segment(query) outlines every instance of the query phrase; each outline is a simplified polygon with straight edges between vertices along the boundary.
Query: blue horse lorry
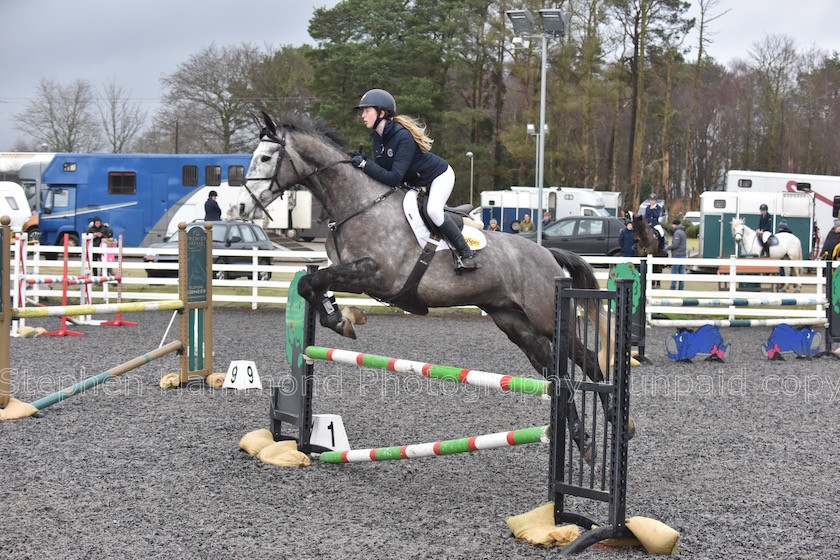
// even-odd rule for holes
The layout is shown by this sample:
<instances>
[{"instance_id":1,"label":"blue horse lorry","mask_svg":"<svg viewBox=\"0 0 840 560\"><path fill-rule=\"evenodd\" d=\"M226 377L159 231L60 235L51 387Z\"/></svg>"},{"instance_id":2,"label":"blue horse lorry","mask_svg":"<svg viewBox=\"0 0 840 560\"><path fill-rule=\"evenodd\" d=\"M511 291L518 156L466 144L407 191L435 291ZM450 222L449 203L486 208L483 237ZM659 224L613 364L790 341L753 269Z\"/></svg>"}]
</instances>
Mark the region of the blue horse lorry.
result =
<instances>
[{"instance_id":1,"label":"blue horse lorry","mask_svg":"<svg viewBox=\"0 0 840 560\"><path fill-rule=\"evenodd\" d=\"M144 247L164 241L176 232L178 223L204 219L204 205L211 190L217 192L223 219L230 207L236 205L252 154L73 154L61 153L55 155L43 171L42 182L42 205L39 213L41 244L62 245L66 233L71 244L77 244L95 216L108 224L115 236L122 234L125 247ZM287 195L267 207L272 219L260 224L267 230L295 237L316 236L324 227L315 223L321 211L313 202L308 191L295 192L296 201Z\"/></svg>"}]
</instances>

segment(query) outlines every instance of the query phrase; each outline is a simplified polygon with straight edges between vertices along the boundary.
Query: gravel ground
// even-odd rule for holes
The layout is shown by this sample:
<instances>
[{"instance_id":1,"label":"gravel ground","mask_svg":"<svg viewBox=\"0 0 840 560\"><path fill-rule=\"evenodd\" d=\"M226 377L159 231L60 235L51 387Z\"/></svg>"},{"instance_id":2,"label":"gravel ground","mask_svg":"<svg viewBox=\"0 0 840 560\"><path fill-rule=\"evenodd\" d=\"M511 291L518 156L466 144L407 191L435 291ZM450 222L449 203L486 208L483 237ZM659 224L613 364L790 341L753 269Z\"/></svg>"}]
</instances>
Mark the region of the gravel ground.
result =
<instances>
[{"instance_id":1,"label":"gravel ground","mask_svg":"<svg viewBox=\"0 0 840 560\"><path fill-rule=\"evenodd\" d=\"M261 391L160 390L159 377L175 369L175 357L166 357L48 409L43 417L0 423L0 510L5 516L0 543L0 558L543 558L559 556L559 549L539 549L510 537L504 519L545 503L547 486L547 445L536 445L423 460L286 469L265 465L239 450L238 441L247 431L268 426L269 386L287 377L282 338L283 313L217 310L214 365L222 372L233 359L255 360L265 388ZM679 558L829 558L840 547L838 487L840 360L767 362L758 349L771 329L728 329L723 336L732 346L726 363L677 364L665 358L664 341L671 331L654 328L648 338L654 366L633 369L631 410L638 433L630 446L628 514L655 517L682 532ZM414 443L546 424L549 401L334 364L318 364L315 412L341 414L353 447ZM319 328L318 344L517 375L534 375L525 358L488 319L386 316L375 316L359 330L360 340L350 342ZM27 402L156 347L170 317L168 313L136 314L141 326L112 330L83 327L84 339L12 339L14 395ZM646 558L643 550L589 550L579 558ZM602 506L572 499L568 509L605 519ZM57 319L30 322L56 329Z\"/></svg>"}]
</instances>

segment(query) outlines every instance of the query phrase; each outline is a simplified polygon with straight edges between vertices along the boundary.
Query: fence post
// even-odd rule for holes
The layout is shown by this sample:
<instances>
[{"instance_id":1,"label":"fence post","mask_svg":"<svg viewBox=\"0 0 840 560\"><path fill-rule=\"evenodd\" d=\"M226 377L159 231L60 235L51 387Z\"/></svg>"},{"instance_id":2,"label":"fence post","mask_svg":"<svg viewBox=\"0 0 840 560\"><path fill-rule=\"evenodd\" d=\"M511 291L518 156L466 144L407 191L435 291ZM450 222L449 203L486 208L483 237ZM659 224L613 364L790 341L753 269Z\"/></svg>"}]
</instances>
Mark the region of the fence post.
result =
<instances>
[{"instance_id":1,"label":"fence post","mask_svg":"<svg viewBox=\"0 0 840 560\"><path fill-rule=\"evenodd\" d=\"M6 408L11 398L10 380L11 376L10 363L10 345L11 313L10 290L9 282L10 276L9 268L10 264L10 218L3 215L0 219L0 409Z\"/></svg>"}]
</instances>

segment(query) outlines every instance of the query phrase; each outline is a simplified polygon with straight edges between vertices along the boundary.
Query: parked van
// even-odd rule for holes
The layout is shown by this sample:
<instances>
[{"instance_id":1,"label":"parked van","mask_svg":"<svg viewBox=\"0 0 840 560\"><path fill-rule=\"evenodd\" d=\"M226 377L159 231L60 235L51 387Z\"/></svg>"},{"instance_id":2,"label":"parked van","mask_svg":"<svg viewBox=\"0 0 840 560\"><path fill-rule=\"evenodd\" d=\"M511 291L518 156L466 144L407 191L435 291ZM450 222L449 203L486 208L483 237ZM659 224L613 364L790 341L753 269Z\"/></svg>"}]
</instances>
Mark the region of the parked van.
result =
<instances>
[{"instance_id":1,"label":"parked van","mask_svg":"<svg viewBox=\"0 0 840 560\"><path fill-rule=\"evenodd\" d=\"M496 219L502 232L518 233L520 220L527 213L535 223L542 220L539 210L538 188L534 187L514 186L510 190L498 191L483 191L480 195L483 223L488 225L491 219ZM564 187L544 187L542 210L550 212L552 221L570 215L598 216L609 216L604 207L604 203L599 193L591 189Z\"/></svg>"},{"instance_id":2,"label":"parked van","mask_svg":"<svg viewBox=\"0 0 840 560\"><path fill-rule=\"evenodd\" d=\"M4 215L9 216L11 220L10 225L13 232L22 232L29 229L32 218L32 214L23 188L19 184L9 181L0 181L0 216ZM35 224L37 224L37 214L36 219Z\"/></svg>"},{"instance_id":3,"label":"parked van","mask_svg":"<svg viewBox=\"0 0 840 560\"><path fill-rule=\"evenodd\" d=\"M833 228L833 222L840 214L840 176L811 175L807 174L764 172L737 170L727 171L726 184L726 191L742 193L750 192L761 193L790 193L803 192L814 198L814 220L818 228L820 238L815 239L818 251L822 241Z\"/></svg>"}]
</instances>

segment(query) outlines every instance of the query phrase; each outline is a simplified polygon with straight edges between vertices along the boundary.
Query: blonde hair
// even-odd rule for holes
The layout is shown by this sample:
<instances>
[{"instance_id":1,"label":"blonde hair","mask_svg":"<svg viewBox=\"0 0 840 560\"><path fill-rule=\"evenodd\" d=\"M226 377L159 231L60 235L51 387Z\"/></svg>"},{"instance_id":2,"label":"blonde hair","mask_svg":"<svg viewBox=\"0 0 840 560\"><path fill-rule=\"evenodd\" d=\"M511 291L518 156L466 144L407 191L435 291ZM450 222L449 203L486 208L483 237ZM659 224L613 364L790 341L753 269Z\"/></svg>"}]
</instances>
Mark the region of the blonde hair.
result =
<instances>
[{"instance_id":1,"label":"blonde hair","mask_svg":"<svg viewBox=\"0 0 840 560\"><path fill-rule=\"evenodd\" d=\"M411 117L404 115L398 115L393 117L393 120L406 128L411 134L421 151L425 152L429 152L434 141L426 134L426 125Z\"/></svg>"}]
</instances>

